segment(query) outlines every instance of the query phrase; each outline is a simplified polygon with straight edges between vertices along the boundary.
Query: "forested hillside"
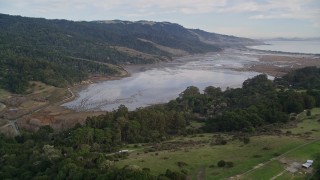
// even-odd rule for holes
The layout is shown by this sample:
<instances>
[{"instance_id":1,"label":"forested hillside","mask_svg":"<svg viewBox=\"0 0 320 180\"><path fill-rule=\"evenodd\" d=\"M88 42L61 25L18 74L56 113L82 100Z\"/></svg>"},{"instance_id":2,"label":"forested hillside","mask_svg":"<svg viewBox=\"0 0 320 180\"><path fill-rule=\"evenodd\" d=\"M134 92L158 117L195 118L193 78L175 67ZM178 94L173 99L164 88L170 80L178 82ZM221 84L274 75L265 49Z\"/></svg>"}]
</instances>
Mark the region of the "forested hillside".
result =
<instances>
[{"instance_id":1,"label":"forested hillside","mask_svg":"<svg viewBox=\"0 0 320 180\"><path fill-rule=\"evenodd\" d=\"M177 24L140 21L136 22L118 21L95 21L91 22L79 21L79 22L63 20L50 20L39 18L29 18L25 17L0 14L0 62L1 66L0 71L1 76L0 83L1 87L16 93L23 93L27 87L28 81L33 80L38 80L56 86L63 86L86 79L91 74L95 73L112 75L117 74L117 70L103 63L115 64L142 63L151 63L170 60L175 55L175 51L187 53L202 53L221 50L218 43L214 45L202 42L198 34ZM232 37L232 41L236 44L257 43L256 41L247 39ZM228 36L219 35L215 34L215 36L221 37L228 42ZM224 42L219 41L220 44Z\"/></svg>"},{"instance_id":2,"label":"forested hillside","mask_svg":"<svg viewBox=\"0 0 320 180\"><path fill-rule=\"evenodd\" d=\"M78 125L73 128L57 134L48 126L42 127L35 133L23 133L14 139L10 139L0 136L0 179L67 179L71 178L84 179L186 179L185 172L173 172L169 170L158 175L151 175L149 168L143 169L135 165L125 167L119 170L113 163L126 157L126 153L116 153L122 148L126 148L128 143L145 143L166 141L174 136L196 134L200 132L233 132L250 134L268 131L267 126L285 124L296 119L289 118L290 113L299 113L306 109L320 106L320 89L310 89L302 84L299 88L307 91L298 90L289 86L278 86L275 82L268 80L266 75L259 75L244 82L242 88L222 90L220 88L208 86L202 94L197 87L189 87L176 99L166 104L142 108L130 112L125 106L120 106L118 110L94 117L89 117L84 125ZM301 71L308 72L306 78L319 77L319 67L314 71L310 71L306 68L289 73L298 77L301 82L306 79L301 76ZM190 128L189 124L196 121L205 123L204 128ZM285 75L282 79L286 79Z\"/></svg>"}]
</instances>

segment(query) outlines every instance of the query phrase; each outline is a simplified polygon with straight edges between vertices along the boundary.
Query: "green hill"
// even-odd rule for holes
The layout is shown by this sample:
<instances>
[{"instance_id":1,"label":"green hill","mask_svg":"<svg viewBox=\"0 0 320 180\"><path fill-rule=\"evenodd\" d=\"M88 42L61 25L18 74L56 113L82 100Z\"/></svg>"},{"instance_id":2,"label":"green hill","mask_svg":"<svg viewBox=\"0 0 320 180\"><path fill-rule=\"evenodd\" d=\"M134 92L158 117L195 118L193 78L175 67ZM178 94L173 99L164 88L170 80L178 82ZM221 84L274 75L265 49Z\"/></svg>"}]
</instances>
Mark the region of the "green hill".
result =
<instances>
[{"instance_id":1,"label":"green hill","mask_svg":"<svg viewBox=\"0 0 320 180\"><path fill-rule=\"evenodd\" d=\"M56 86L64 86L85 80L90 74L99 74L114 75L119 74L119 70L107 64L141 64L152 63L171 60L174 56L187 54L211 52L221 50L223 43L221 41L217 44L207 42L202 40L203 31L199 35L197 31L187 29L177 24L165 22L159 22L139 21L135 22L123 21L97 21L87 22L83 21L79 22L63 20L49 20L41 18L32 18L0 14L0 76L0 87L16 93L20 93L24 92L28 85L28 81L32 80L41 81L48 84ZM257 43L256 41L242 38L232 37L210 33L206 33L206 37L209 35L217 37L222 37L229 45L230 37L238 46L241 42L248 43Z\"/></svg>"}]
</instances>

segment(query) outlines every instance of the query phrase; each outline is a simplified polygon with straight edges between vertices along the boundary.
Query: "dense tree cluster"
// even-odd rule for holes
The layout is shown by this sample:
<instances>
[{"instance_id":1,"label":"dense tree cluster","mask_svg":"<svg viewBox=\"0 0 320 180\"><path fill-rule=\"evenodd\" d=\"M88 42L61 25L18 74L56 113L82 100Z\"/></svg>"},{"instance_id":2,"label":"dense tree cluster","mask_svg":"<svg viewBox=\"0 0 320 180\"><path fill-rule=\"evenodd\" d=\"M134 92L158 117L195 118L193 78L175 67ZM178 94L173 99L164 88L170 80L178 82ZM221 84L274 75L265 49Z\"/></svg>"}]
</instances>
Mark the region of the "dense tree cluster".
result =
<instances>
[{"instance_id":1,"label":"dense tree cluster","mask_svg":"<svg viewBox=\"0 0 320 180\"><path fill-rule=\"evenodd\" d=\"M41 128L35 133L25 133L13 139L7 139L0 135L0 179L30 179L34 178L43 179L125 179L185 179L185 174L168 170L163 174L157 176L151 175L150 170L143 169L134 165L125 167L120 169L115 166L115 160L125 155L120 154L110 155L106 154L119 151L120 147L127 143L132 143L155 142L165 140L171 135L177 135L185 132L186 123L186 114L173 111L166 111L162 108L146 108L131 112L124 106L120 106L117 111L109 112L102 116L88 118L86 124L82 126L78 125L72 129L59 134L53 134L53 130L48 125Z\"/></svg>"},{"instance_id":2,"label":"dense tree cluster","mask_svg":"<svg viewBox=\"0 0 320 180\"><path fill-rule=\"evenodd\" d=\"M93 142L108 144L109 142L111 146L124 143L154 142L167 139L169 135L177 135L185 133L186 127L189 122L187 121L188 113L169 110L163 107L154 107L139 109L130 113L125 106L121 105L117 111L111 112L107 112L106 115L88 118L86 125L87 129L83 129L75 134L75 137L81 137L84 135L92 134L91 138L85 143L95 143ZM76 138L73 143L79 143Z\"/></svg>"},{"instance_id":3,"label":"dense tree cluster","mask_svg":"<svg viewBox=\"0 0 320 180\"><path fill-rule=\"evenodd\" d=\"M289 120L288 115L291 113L299 113L306 109L310 109L316 106L319 107L320 100L319 95L320 91L317 89L310 89L306 91L298 91L289 86L285 89L277 84L278 81L273 82L267 78L267 76L262 74L250 79L244 81L242 88L232 89L229 88L222 92L220 88L210 87L210 86L204 89L204 94L201 94L197 87L189 87L182 93L181 93L179 98L168 103L169 108L192 113L202 117L202 121L206 122L205 130L210 132L223 131L240 131L251 132L263 125L275 123L285 123ZM308 77L311 78L319 76L319 71L314 70L315 74ZM308 68L290 73L293 74L308 70ZM305 84L305 86L302 85L298 88L309 88L309 84Z\"/></svg>"},{"instance_id":4,"label":"dense tree cluster","mask_svg":"<svg viewBox=\"0 0 320 180\"><path fill-rule=\"evenodd\" d=\"M275 81L278 85L281 85L285 87L297 88L306 89L320 89L320 68L314 67L308 67L300 69L290 72L282 77L276 78Z\"/></svg>"}]
</instances>

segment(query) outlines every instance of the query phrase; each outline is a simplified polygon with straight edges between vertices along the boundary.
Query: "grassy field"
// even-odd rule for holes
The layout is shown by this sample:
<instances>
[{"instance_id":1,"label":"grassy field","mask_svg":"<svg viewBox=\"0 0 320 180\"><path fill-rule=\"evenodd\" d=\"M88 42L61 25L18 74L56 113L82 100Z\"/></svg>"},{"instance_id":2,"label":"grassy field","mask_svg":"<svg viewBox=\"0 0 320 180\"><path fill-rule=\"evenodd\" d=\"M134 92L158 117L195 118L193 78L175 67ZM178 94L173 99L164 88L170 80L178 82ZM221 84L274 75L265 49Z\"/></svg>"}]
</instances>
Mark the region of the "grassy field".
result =
<instances>
[{"instance_id":1,"label":"grassy field","mask_svg":"<svg viewBox=\"0 0 320 180\"><path fill-rule=\"evenodd\" d=\"M37 82L31 82L31 87L28 92L32 92L28 95L30 98L31 99L36 98L45 99L51 103L55 103L60 101L64 99L69 96L70 96L68 90L65 88L59 88L44 84L45 83Z\"/></svg>"},{"instance_id":2,"label":"grassy field","mask_svg":"<svg viewBox=\"0 0 320 180\"><path fill-rule=\"evenodd\" d=\"M6 98L11 94L5 90L0 88L0 100L2 100Z\"/></svg>"},{"instance_id":3,"label":"grassy field","mask_svg":"<svg viewBox=\"0 0 320 180\"><path fill-rule=\"evenodd\" d=\"M245 145L238 140L230 142L226 145L216 145L212 146L208 144L200 144L182 148L180 150L166 151L161 151L145 153L141 150L136 151L130 154L131 155L127 159L119 161L116 165L119 167L132 164L140 166L142 168L150 168L152 172L156 174L165 172L166 169L179 170L184 169L188 171L191 178L195 180L197 175L201 170L205 170L206 179L220 179L240 174L252 168L258 164L265 162L274 157L274 153L283 153L294 147L304 143L304 141L300 139L288 137L268 136L259 136L251 138L251 142L249 144ZM221 160L229 161L234 163L234 167L228 168L221 168L217 167L217 162ZM187 164L185 167L180 167L176 164L179 162L183 162ZM204 135L204 137L195 137L199 139L203 138L208 139L208 135ZM187 138L184 140L189 141L191 137ZM182 141L180 137L178 141Z\"/></svg>"},{"instance_id":4,"label":"grassy field","mask_svg":"<svg viewBox=\"0 0 320 180\"><path fill-rule=\"evenodd\" d=\"M270 163L260 167L253 171L243 176L243 179L260 179L259 177L268 177L265 179L269 179L274 177L281 172L284 172L275 179L305 179L310 174L304 175L305 172L300 170L300 171L293 174L288 172L284 169L291 163L296 162L300 164L304 163L308 159L313 159L316 154L320 152L320 133L316 130L320 130L320 121L319 123L320 108L315 108L311 110L312 114L310 117L307 117L305 112L301 113L298 117L301 122L297 124L297 127L290 129L286 129L282 131L291 131L295 135L302 135L302 136L307 134L310 138L315 140L311 143L299 148L287 153L280 158L272 161ZM280 159L285 160L287 164L280 163Z\"/></svg>"},{"instance_id":5,"label":"grassy field","mask_svg":"<svg viewBox=\"0 0 320 180\"><path fill-rule=\"evenodd\" d=\"M288 153L285 157L292 160L299 162L303 162L307 160L308 159L313 159L314 155L318 153L320 153L320 140L317 141L313 143L298 149L292 152Z\"/></svg>"},{"instance_id":6,"label":"grassy field","mask_svg":"<svg viewBox=\"0 0 320 180\"><path fill-rule=\"evenodd\" d=\"M278 160L282 157L290 162L297 162L301 163L307 159L312 159L313 155L320 151L320 141L315 142L291 151L290 150L312 141L317 138L320 138L320 133L314 130L320 129L320 122L317 121L320 114L320 108L312 109L312 117L307 117L305 113L298 116L302 121L294 128L282 130L285 132L290 130L293 136L255 136L250 138L250 143L245 145L239 140L230 141L225 145L209 145L214 138L214 134L205 134L194 136L178 137L163 143L177 143L177 148L183 141L185 146L171 150L165 150L153 152L144 152L146 148L140 147L132 152L127 159L118 161L115 166L121 167L128 165L137 165L143 168L150 168L152 173L156 174L163 173L168 169L180 171L182 170L187 171L189 179L197 179L201 173L204 174L203 179L219 179L231 177L245 173L240 179L269 179L278 175L277 179L301 179L305 178L305 174L292 174L284 170L286 166ZM234 167L217 167L217 162L222 160L234 163ZM289 152L278 159L277 156L287 152ZM309 139L304 136L307 131L312 133L308 133ZM183 162L184 166L178 166L178 162ZM231 138L227 135L223 135L227 139ZM193 126L198 126L198 124L193 124ZM188 141L190 145L185 145ZM301 137L297 136L300 133Z\"/></svg>"},{"instance_id":7,"label":"grassy field","mask_svg":"<svg viewBox=\"0 0 320 180\"><path fill-rule=\"evenodd\" d=\"M299 180L306 180L306 178L304 174L302 173L297 173L293 174L287 171L286 171L284 172L283 173L283 174L277 177L275 180L292 180L290 179Z\"/></svg>"},{"instance_id":8,"label":"grassy field","mask_svg":"<svg viewBox=\"0 0 320 180\"><path fill-rule=\"evenodd\" d=\"M290 129L286 129L283 131L290 131L292 132L290 133L304 135L302 134L308 135L315 138L320 138L320 108L315 108L311 110L311 116L306 116L306 114L305 112L301 113L298 117L302 122L297 124L297 127Z\"/></svg>"},{"instance_id":9,"label":"grassy field","mask_svg":"<svg viewBox=\"0 0 320 180\"><path fill-rule=\"evenodd\" d=\"M264 180L265 179L270 179L275 176L279 175L277 179L305 179L304 171L300 170L297 172L293 174L288 172L289 171L285 171L286 167L290 166L291 163L296 162L300 164L304 163L307 159L313 159L314 155L318 153L319 153L320 147L320 141L317 141L297 149L284 155L277 159L275 159L256 169L242 176L242 179L261 179L262 176ZM281 163L281 160L287 162L285 163ZM281 174L279 173L284 172Z\"/></svg>"},{"instance_id":10,"label":"grassy field","mask_svg":"<svg viewBox=\"0 0 320 180\"><path fill-rule=\"evenodd\" d=\"M271 161L271 162L267 164L262 168L257 168L257 170L253 171L254 172L248 174L244 177L242 179L252 180L265 179L270 179L272 178L283 171L283 166L280 162L276 161Z\"/></svg>"}]
</instances>

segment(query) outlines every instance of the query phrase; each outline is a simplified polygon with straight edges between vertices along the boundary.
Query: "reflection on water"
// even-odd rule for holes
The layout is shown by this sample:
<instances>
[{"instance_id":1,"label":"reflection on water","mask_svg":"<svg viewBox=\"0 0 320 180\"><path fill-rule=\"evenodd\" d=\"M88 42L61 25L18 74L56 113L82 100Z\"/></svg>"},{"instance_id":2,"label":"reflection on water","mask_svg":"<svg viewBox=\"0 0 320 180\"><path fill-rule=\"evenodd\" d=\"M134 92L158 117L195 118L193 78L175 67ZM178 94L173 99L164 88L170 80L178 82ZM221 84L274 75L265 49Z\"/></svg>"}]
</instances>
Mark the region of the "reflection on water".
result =
<instances>
[{"instance_id":1,"label":"reflection on water","mask_svg":"<svg viewBox=\"0 0 320 180\"><path fill-rule=\"evenodd\" d=\"M240 54L234 51L227 51L222 53L191 56L178 59L170 63L162 64L161 67L154 67L141 72L133 73L131 77L124 78L120 80L108 81L92 84L87 88L79 93L79 97L73 101L65 104L63 106L80 111L91 110L110 110L117 109L118 106L122 104L126 105L131 111L139 107L144 107L153 104L169 102L167 101L174 99L184 90L189 86L193 85L198 87L202 90L206 87L211 85L224 89L227 87L240 87L243 81L258 74L254 72L242 72L230 70L230 69L242 67L247 63L252 63L252 61L257 61L257 59L251 56Z\"/></svg>"}]
</instances>

